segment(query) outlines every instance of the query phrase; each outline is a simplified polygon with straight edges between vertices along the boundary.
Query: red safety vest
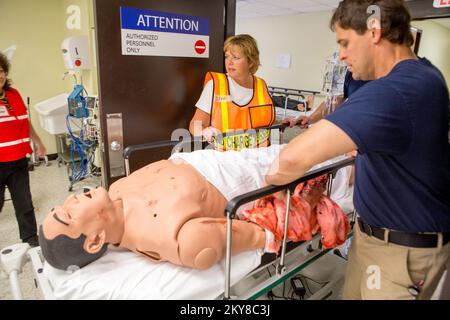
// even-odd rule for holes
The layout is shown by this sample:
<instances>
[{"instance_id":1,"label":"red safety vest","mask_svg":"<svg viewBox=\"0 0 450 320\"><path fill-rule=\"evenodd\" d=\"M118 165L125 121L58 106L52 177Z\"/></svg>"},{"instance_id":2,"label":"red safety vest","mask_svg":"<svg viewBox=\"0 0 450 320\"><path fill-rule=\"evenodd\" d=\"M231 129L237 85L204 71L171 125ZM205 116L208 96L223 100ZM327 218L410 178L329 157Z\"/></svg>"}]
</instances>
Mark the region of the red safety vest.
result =
<instances>
[{"instance_id":1,"label":"red safety vest","mask_svg":"<svg viewBox=\"0 0 450 320\"><path fill-rule=\"evenodd\" d=\"M32 150L30 146L29 127L28 113L24 103L18 91L11 87L9 90L5 90L7 101L11 108L11 110L2 102L0 100L0 162L6 162L18 160L25 157L28 154L32 154Z\"/></svg>"},{"instance_id":2,"label":"red safety vest","mask_svg":"<svg viewBox=\"0 0 450 320\"><path fill-rule=\"evenodd\" d=\"M208 72L205 78L205 84L212 79L213 83L213 98L210 119L211 126L215 127L222 132L228 132L234 130L245 130L268 126L272 125L275 119L275 112L272 99L269 94L266 84L263 79L253 76L253 96L250 102L244 106L240 106L235 103L230 96L228 79L226 75L222 73ZM268 145L270 134L270 130L260 130L255 134L240 134L223 138L221 149L226 150L232 149L237 150L244 148Z\"/></svg>"}]
</instances>

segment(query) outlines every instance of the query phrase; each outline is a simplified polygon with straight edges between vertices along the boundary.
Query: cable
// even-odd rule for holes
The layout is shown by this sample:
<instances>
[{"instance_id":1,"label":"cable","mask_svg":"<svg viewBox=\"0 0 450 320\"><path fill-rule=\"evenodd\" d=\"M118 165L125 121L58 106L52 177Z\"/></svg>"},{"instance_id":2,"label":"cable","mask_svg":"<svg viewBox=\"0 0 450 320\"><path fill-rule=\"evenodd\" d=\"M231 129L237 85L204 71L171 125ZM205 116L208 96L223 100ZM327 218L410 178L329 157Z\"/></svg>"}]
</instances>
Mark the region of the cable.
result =
<instances>
[{"instance_id":1,"label":"cable","mask_svg":"<svg viewBox=\"0 0 450 320\"><path fill-rule=\"evenodd\" d=\"M70 150L70 153L72 165L72 171L69 179L71 182L70 190L72 185L76 182L81 180L87 177L91 172L91 166L95 159L95 140L92 142L86 139L85 138L85 123L84 119L81 119L81 126L76 125L80 129L80 133L77 137L72 130L71 125L71 117L69 113L66 117L66 124L70 138L71 138L72 142ZM77 152L80 158L80 163L78 168L76 164L75 158ZM87 150L87 153L84 151Z\"/></svg>"},{"instance_id":2,"label":"cable","mask_svg":"<svg viewBox=\"0 0 450 320\"><path fill-rule=\"evenodd\" d=\"M274 298L278 299L287 300L303 300L303 297L295 298L294 297L294 292L292 288L289 290L287 294L285 294L285 289L286 281L283 282L283 292L282 296L277 296L279 295L274 294L273 290L268 291L267 293L268 299L273 300L274 300Z\"/></svg>"},{"instance_id":3,"label":"cable","mask_svg":"<svg viewBox=\"0 0 450 320\"><path fill-rule=\"evenodd\" d=\"M322 288L329 283L331 282L329 281L318 281L306 276L298 274L298 279L299 279L310 296L314 294L309 287L309 286L306 280L309 280L313 282L322 286Z\"/></svg>"},{"instance_id":4,"label":"cable","mask_svg":"<svg viewBox=\"0 0 450 320\"><path fill-rule=\"evenodd\" d=\"M331 281L320 281L316 280L304 275L300 274L298 276L312 281L313 282L317 284L325 285L329 283Z\"/></svg>"},{"instance_id":5,"label":"cable","mask_svg":"<svg viewBox=\"0 0 450 320\"><path fill-rule=\"evenodd\" d=\"M313 295L313 294L309 287L307 283L307 281L306 281L301 277L299 277L299 279L308 293L308 295L311 295L309 296Z\"/></svg>"}]
</instances>

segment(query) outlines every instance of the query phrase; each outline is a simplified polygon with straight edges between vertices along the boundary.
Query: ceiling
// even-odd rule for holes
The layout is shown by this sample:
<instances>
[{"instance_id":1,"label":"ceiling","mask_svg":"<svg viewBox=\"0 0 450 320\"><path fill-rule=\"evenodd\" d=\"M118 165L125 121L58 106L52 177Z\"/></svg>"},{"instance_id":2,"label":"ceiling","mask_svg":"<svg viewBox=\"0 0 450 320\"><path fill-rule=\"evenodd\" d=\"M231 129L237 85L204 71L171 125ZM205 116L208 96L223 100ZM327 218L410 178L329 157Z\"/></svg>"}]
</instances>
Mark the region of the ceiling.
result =
<instances>
[{"instance_id":1,"label":"ceiling","mask_svg":"<svg viewBox=\"0 0 450 320\"><path fill-rule=\"evenodd\" d=\"M330 11L336 8L340 0L237 0L236 18L251 18L267 16L284 15L290 14L323 11Z\"/></svg>"},{"instance_id":2,"label":"ceiling","mask_svg":"<svg viewBox=\"0 0 450 320\"><path fill-rule=\"evenodd\" d=\"M236 0L237 9L236 16L238 18L251 18L269 16L283 15L299 13L303 13L323 11L331 11L336 8L341 0ZM405 0L408 1L412 0Z\"/></svg>"}]
</instances>

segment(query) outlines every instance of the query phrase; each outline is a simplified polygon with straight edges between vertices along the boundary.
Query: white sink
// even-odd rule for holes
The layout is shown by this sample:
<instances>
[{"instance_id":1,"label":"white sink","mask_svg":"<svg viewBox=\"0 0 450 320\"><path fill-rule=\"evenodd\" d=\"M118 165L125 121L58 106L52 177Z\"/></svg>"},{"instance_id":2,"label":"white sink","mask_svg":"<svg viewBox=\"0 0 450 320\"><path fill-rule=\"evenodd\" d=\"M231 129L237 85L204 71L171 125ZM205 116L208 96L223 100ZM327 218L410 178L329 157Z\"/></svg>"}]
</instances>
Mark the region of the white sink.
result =
<instances>
[{"instance_id":1,"label":"white sink","mask_svg":"<svg viewBox=\"0 0 450 320\"><path fill-rule=\"evenodd\" d=\"M35 104L35 109L38 113L41 127L51 134L62 134L68 132L66 124L66 117L68 113L67 98L70 95L67 93L63 93L48 99Z\"/></svg>"}]
</instances>

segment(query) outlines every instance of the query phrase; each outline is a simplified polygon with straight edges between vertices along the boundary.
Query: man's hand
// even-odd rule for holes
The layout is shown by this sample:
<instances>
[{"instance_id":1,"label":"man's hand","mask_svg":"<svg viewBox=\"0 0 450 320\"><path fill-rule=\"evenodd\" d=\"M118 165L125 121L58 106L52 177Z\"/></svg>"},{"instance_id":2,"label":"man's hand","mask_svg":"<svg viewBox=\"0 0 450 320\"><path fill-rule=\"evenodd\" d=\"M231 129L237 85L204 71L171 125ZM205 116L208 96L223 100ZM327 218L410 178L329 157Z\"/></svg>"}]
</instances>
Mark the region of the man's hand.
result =
<instances>
[{"instance_id":1,"label":"man's hand","mask_svg":"<svg viewBox=\"0 0 450 320\"><path fill-rule=\"evenodd\" d=\"M308 125L310 121L310 118L306 116L302 115L292 118L287 118L285 121L286 124L289 124L289 128L290 126L291 128L298 124L300 127L301 128L307 128Z\"/></svg>"},{"instance_id":2,"label":"man's hand","mask_svg":"<svg viewBox=\"0 0 450 320\"><path fill-rule=\"evenodd\" d=\"M300 126L300 128L307 128L310 123L310 117L304 116L299 116L298 123Z\"/></svg>"}]
</instances>

